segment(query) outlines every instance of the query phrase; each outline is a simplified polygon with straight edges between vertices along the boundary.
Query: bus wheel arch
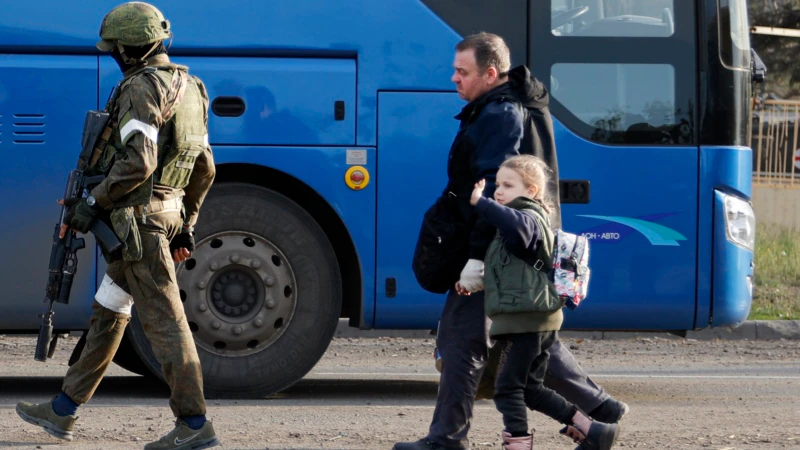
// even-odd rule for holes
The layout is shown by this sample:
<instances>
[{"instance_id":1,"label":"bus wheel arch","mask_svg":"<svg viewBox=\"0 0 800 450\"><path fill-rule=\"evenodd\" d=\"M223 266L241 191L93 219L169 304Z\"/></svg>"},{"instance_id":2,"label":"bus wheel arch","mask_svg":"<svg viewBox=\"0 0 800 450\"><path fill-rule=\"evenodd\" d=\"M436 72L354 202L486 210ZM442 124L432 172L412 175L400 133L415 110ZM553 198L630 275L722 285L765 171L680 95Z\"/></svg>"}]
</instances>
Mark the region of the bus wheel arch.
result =
<instances>
[{"instance_id":1,"label":"bus wheel arch","mask_svg":"<svg viewBox=\"0 0 800 450\"><path fill-rule=\"evenodd\" d=\"M188 271L186 264L178 270L183 299L192 298L184 304L204 368L205 391L209 397L260 397L285 389L303 377L322 357L335 331L338 320L349 309L343 301L347 276L341 265L349 257L340 255L334 249L336 227L329 222L323 227L309 208L307 197L298 201L270 188L246 182L248 177L240 167L235 169L235 182L231 182L225 166L220 166L214 186L201 213L195 267ZM251 312L218 302L220 293L250 288L262 280L265 286L274 284L261 304L249 305L269 313L265 304L275 298L279 306L269 305L277 311L282 307L287 320L259 320L270 316L257 317ZM162 377L160 368L135 316L127 335L136 352L157 376ZM278 255L237 265L229 262L247 257L247 248L228 250L220 259L209 253L213 251L215 235L230 245L243 242L263 254ZM272 175L250 173L262 180L279 181ZM238 279L239 286L229 287L223 278ZM264 227L264 211L269 211L270 227ZM281 248L295 255L303 255L300 259L281 254ZM207 284L201 279L204 273L210 277ZM249 333L259 336L241 340ZM230 334L230 343L220 336ZM257 292L256 297L264 298L264 292ZM218 321L209 309L223 319ZM265 266L269 275L261 274ZM246 294L241 300L251 300ZM291 314L299 314L294 321ZM226 349L225 343L234 344ZM261 240L259 233L267 235Z\"/></svg>"},{"instance_id":2,"label":"bus wheel arch","mask_svg":"<svg viewBox=\"0 0 800 450\"><path fill-rule=\"evenodd\" d=\"M327 201L309 186L300 180L286 173L267 167L250 164L219 164L214 184L233 182L251 184L273 190L289 198L300 206L320 225L334 249L342 278L342 309L340 317L349 319L350 327L360 327L363 311L363 282L360 263L353 240L344 223Z\"/></svg>"}]
</instances>

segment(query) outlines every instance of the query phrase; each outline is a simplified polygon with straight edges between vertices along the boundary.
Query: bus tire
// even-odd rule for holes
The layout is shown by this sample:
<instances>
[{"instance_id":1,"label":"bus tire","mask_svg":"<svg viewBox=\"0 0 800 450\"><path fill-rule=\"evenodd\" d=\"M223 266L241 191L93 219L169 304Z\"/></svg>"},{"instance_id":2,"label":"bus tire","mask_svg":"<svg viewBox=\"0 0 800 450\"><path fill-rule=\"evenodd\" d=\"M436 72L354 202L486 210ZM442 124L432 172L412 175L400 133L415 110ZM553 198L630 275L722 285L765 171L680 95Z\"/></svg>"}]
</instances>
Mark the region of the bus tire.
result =
<instances>
[{"instance_id":1,"label":"bus tire","mask_svg":"<svg viewBox=\"0 0 800 450\"><path fill-rule=\"evenodd\" d=\"M126 330L126 332L114 357L113 362L124 369L136 374L151 378L155 378L155 376L136 351L134 346L132 334L132 328L130 325Z\"/></svg>"},{"instance_id":2,"label":"bus tire","mask_svg":"<svg viewBox=\"0 0 800 450\"><path fill-rule=\"evenodd\" d=\"M70 367L75 364L78 360L84 348L85 348L86 340L88 334L88 330L84 330L81 336L75 346L68 361L68 366Z\"/></svg>"},{"instance_id":3,"label":"bus tire","mask_svg":"<svg viewBox=\"0 0 800 450\"><path fill-rule=\"evenodd\" d=\"M316 364L326 351L338 325L342 301L341 275L333 248L319 224L295 202L278 192L258 186L240 183L221 183L213 187L204 203L196 229L196 248L190 259L177 267L177 276L185 311L197 348L203 371L204 391L207 398L260 398L286 389L304 377ZM151 371L163 380L163 375L135 313L130 327L134 348Z\"/></svg>"},{"instance_id":4,"label":"bus tire","mask_svg":"<svg viewBox=\"0 0 800 450\"><path fill-rule=\"evenodd\" d=\"M126 332L113 358L113 362L124 369L139 375L150 377L154 377L150 370L135 351L130 341L130 335ZM78 360L85 346L88 333L88 330L85 330L74 347L68 362L69 367L73 366Z\"/></svg>"}]
</instances>

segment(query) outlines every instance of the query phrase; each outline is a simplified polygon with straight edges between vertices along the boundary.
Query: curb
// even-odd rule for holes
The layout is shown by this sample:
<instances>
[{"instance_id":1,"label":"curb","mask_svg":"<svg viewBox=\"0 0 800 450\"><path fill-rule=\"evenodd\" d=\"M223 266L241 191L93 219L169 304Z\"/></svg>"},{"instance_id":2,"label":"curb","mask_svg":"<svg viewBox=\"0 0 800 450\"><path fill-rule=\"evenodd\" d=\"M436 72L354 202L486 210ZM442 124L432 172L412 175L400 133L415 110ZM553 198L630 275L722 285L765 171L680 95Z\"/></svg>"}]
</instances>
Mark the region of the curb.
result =
<instances>
[{"instance_id":1,"label":"curb","mask_svg":"<svg viewBox=\"0 0 800 450\"><path fill-rule=\"evenodd\" d=\"M683 338L697 340L777 340L781 339L794 340L800 340L800 320L757 320L746 321L736 327L720 327L686 331ZM335 334L335 338L382 338L386 337L416 339L430 339L435 337L430 330L360 330L356 328L349 327L347 319L341 319ZM559 333L561 337L600 340L629 339L647 337L651 338L656 337L666 339L682 339L679 335L664 332L628 331L564 331Z\"/></svg>"}]
</instances>

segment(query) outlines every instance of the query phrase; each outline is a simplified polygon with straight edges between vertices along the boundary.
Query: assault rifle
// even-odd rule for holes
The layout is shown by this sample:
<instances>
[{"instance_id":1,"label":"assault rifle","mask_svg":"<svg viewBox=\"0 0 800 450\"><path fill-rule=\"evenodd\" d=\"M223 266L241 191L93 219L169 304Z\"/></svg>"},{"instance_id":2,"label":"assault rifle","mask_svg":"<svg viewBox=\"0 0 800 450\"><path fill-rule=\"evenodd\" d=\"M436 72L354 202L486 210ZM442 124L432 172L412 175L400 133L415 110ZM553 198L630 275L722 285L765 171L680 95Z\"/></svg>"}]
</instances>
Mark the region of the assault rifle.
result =
<instances>
[{"instance_id":1,"label":"assault rifle","mask_svg":"<svg viewBox=\"0 0 800 450\"><path fill-rule=\"evenodd\" d=\"M48 312L38 315L42 319L34 357L35 361L45 361L53 356L58 336L53 338L53 313L54 302L68 304L73 281L78 267L77 251L85 247L85 239L77 237L75 230L68 229L62 239L59 235L70 204L83 197L86 192L104 179L104 175L86 176L84 172L89 166L89 161L97 159L97 149L95 145L107 126L109 113L92 111L87 114L82 141L82 150L76 170L72 170L69 174L64 195L64 201L59 220L55 227L49 265L49 273L44 302L49 303ZM111 253L121 248L122 244L114 232L102 217L94 223L90 231L106 252Z\"/></svg>"}]
</instances>

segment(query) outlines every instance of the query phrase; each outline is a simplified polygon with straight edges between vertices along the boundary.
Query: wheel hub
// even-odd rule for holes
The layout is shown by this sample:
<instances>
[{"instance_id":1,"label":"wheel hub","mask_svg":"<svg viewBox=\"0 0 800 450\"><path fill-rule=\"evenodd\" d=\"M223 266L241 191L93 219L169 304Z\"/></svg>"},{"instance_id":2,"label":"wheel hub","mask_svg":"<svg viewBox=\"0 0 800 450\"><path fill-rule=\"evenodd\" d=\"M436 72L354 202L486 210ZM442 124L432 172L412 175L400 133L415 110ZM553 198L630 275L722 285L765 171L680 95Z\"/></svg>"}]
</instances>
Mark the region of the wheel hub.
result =
<instances>
[{"instance_id":1,"label":"wheel hub","mask_svg":"<svg viewBox=\"0 0 800 450\"><path fill-rule=\"evenodd\" d=\"M263 283L258 277L257 273L248 267L235 265L212 279L212 303L217 313L233 318L240 318L263 304L263 297L259 291L264 291L263 286L258 285Z\"/></svg>"},{"instance_id":2,"label":"wheel hub","mask_svg":"<svg viewBox=\"0 0 800 450\"><path fill-rule=\"evenodd\" d=\"M293 316L296 306L296 282L294 272L287 259L275 245L259 236L245 232L238 231L214 234L198 242L191 259L179 265L176 272L186 315L198 346L219 355L243 355L257 352L267 347L282 335Z\"/></svg>"}]
</instances>

